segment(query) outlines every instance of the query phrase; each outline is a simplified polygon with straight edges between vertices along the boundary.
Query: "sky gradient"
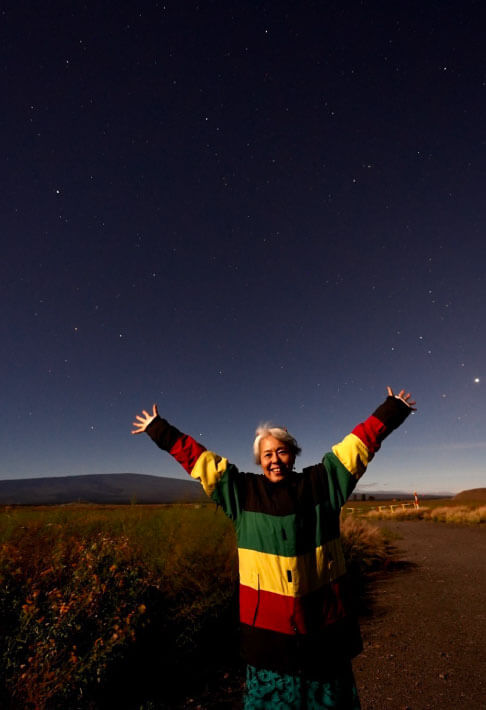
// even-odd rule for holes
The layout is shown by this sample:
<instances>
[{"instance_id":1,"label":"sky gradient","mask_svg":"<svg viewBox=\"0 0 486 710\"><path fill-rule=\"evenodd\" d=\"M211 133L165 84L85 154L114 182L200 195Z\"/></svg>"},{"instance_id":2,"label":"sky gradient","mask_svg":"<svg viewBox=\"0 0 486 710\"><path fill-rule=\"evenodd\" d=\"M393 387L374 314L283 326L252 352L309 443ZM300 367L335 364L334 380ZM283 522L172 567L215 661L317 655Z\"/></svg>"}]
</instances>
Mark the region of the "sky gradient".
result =
<instances>
[{"instance_id":1,"label":"sky gradient","mask_svg":"<svg viewBox=\"0 0 486 710\"><path fill-rule=\"evenodd\" d=\"M3 419L0 479L125 471L184 477L184 472L144 436L129 436L134 415L156 401L163 416L245 470L255 470L250 448L256 424L267 419L288 428L304 449L299 464L312 464L383 401L387 385L412 391L419 409L384 444L363 481L362 490L456 491L486 485L485 382L486 67L480 2L407 3L327 2L197 2L97 3L9 3L2 12L0 75L7 103L2 112L2 258L0 267Z\"/></svg>"}]
</instances>

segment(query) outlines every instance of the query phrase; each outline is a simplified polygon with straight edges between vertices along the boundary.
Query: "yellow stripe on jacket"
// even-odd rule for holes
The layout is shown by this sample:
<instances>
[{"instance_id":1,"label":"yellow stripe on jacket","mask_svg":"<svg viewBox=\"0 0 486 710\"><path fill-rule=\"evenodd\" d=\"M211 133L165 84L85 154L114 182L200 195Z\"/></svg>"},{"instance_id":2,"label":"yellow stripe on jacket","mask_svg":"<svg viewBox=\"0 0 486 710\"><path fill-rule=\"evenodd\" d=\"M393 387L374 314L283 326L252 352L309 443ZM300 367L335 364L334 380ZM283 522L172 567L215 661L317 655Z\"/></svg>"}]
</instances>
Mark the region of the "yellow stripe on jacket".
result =
<instances>
[{"instance_id":1,"label":"yellow stripe on jacket","mask_svg":"<svg viewBox=\"0 0 486 710\"><path fill-rule=\"evenodd\" d=\"M199 457L190 474L194 478L200 481L207 495L211 495L228 467L228 460L211 451L204 451Z\"/></svg>"},{"instance_id":2,"label":"yellow stripe on jacket","mask_svg":"<svg viewBox=\"0 0 486 710\"><path fill-rule=\"evenodd\" d=\"M352 475L358 478L362 476L366 469L368 464L372 457L366 445L362 442L360 438L351 432L339 443L332 447L333 452L339 460Z\"/></svg>"},{"instance_id":3,"label":"yellow stripe on jacket","mask_svg":"<svg viewBox=\"0 0 486 710\"><path fill-rule=\"evenodd\" d=\"M238 548L240 584L256 589L292 597L302 597L333 581L344 574L346 570L340 539L334 539L310 552L295 557L286 557L243 548Z\"/></svg>"}]
</instances>

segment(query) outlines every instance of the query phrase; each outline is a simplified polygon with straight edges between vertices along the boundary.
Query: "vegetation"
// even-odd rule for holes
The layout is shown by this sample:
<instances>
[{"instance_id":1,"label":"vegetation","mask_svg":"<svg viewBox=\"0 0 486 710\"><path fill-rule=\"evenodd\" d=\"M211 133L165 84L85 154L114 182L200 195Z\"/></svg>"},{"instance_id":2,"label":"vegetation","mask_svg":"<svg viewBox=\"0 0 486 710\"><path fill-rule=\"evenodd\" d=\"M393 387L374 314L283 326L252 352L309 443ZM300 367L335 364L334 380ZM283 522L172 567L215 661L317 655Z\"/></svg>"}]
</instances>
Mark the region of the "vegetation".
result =
<instances>
[{"instance_id":1,"label":"vegetation","mask_svg":"<svg viewBox=\"0 0 486 710\"><path fill-rule=\"evenodd\" d=\"M366 519L373 520L423 520L427 514L428 516L429 508L421 507L417 509L411 507L403 509L402 508L388 509L376 509L368 510L364 516Z\"/></svg>"},{"instance_id":2,"label":"vegetation","mask_svg":"<svg viewBox=\"0 0 486 710\"><path fill-rule=\"evenodd\" d=\"M453 523L458 523L473 524L486 522L486 506L472 507L461 505L456 506L443 506L432 509L429 514L429 518L434 521Z\"/></svg>"},{"instance_id":3,"label":"vegetation","mask_svg":"<svg viewBox=\"0 0 486 710\"><path fill-rule=\"evenodd\" d=\"M0 622L3 632L0 641L0 707L38 710L63 708L160 707L161 689L168 707L181 684L188 691L188 679L207 672L208 662L231 664L231 649L236 649L237 609L236 599L237 563L233 528L223 514L212 506L75 506L5 509L0 519ZM363 520L348 518L343 523L345 553L357 585L362 589L362 575L382 565L388 556L386 545L378 531ZM149 698L159 698L156 707L149 702Z\"/></svg>"},{"instance_id":4,"label":"vegetation","mask_svg":"<svg viewBox=\"0 0 486 710\"><path fill-rule=\"evenodd\" d=\"M152 677L160 681L160 668L164 669L168 694L171 689L169 680L205 636L214 640L233 615L236 562L232 529L222 514L209 507L119 507L69 506L49 509L10 509L3 514L0 529L2 552L0 560L0 622L4 631L0 640L2 679L1 707L24 708L108 707L116 697L123 698L124 708L140 691L140 684L134 689L135 679L149 687Z\"/></svg>"},{"instance_id":5,"label":"vegetation","mask_svg":"<svg viewBox=\"0 0 486 710\"><path fill-rule=\"evenodd\" d=\"M358 565L360 575L369 570L374 570L381 567L389 557L390 553L386 540L377 527L371 525L363 519L348 516L343 518L341 527L343 548L347 563L348 568Z\"/></svg>"},{"instance_id":6,"label":"vegetation","mask_svg":"<svg viewBox=\"0 0 486 710\"><path fill-rule=\"evenodd\" d=\"M425 520L461 524L476 524L486 522L486 505L478 505L475 499L470 501L462 496L453 499L439 500L441 499L427 501L427 505L415 508L411 505L404 507L397 501L377 506L376 502L359 503L359 507L346 507L346 513L348 517L363 517L369 520Z\"/></svg>"}]
</instances>

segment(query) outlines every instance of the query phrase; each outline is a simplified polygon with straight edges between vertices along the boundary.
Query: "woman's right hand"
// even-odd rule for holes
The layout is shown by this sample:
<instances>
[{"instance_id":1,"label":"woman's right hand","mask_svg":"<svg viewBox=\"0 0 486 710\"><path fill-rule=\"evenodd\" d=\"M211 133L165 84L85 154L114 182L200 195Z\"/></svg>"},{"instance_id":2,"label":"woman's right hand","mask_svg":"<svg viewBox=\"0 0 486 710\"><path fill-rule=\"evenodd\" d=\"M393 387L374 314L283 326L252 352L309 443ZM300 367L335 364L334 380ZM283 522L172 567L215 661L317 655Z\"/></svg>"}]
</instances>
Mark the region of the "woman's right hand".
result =
<instances>
[{"instance_id":1,"label":"woman's right hand","mask_svg":"<svg viewBox=\"0 0 486 710\"><path fill-rule=\"evenodd\" d=\"M151 414L145 410L142 411L142 413L136 416L136 420L132 424L135 428L131 432L131 434L139 434L145 432L150 423L158 416L157 404L153 404L153 409Z\"/></svg>"},{"instance_id":2,"label":"woman's right hand","mask_svg":"<svg viewBox=\"0 0 486 710\"><path fill-rule=\"evenodd\" d=\"M403 388L398 394L395 394L390 386L388 386L387 389L388 396L394 397L400 400L409 407L412 411L416 411L416 401L411 398L411 394L406 392Z\"/></svg>"}]
</instances>

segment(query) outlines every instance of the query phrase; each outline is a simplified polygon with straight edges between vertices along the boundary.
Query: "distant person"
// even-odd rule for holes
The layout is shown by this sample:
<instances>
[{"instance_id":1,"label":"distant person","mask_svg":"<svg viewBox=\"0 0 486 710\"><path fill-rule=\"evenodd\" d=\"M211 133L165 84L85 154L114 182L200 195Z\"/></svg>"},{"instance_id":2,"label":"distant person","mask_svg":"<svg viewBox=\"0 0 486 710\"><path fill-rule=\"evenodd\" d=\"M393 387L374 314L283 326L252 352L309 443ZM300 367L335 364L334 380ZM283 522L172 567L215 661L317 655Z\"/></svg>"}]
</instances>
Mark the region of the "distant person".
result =
<instances>
[{"instance_id":1,"label":"distant person","mask_svg":"<svg viewBox=\"0 0 486 710\"><path fill-rule=\"evenodd\" d=\"M402 423L414 408L415 402L403 389L396 396L388 386L388 398L373 414L324 455L322 462L304 469L301 474L294 471L295 458L301 451L295 439L283 428L265 425L257 429L253 448L256 462L264 474L242 473L226 459L212 452L159 417L155 403L151 414L144 410L133 423L133 434L146 432L158 446L172 455L193 478L200 480L208 496L221 507L234 524L238 542L242 655L247 663L245 710L338 708L344 710L358 710L360 705L350 660L363 649L356 613L351 597L340 540L339 514L341 509L385 437Z\"/></svg>"}]
</instances>

